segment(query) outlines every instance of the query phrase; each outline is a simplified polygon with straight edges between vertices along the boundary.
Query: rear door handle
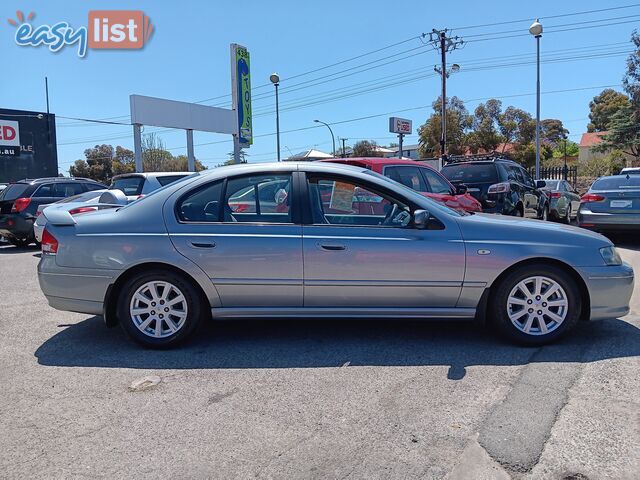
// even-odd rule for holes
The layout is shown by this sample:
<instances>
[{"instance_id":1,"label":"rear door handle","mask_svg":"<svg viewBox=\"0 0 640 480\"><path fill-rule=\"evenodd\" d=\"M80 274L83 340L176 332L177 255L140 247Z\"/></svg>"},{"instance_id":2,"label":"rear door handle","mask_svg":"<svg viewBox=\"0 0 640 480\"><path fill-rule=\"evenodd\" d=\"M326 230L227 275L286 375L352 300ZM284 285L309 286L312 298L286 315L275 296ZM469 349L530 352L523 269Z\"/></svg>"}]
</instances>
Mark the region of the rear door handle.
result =
<instances>
[{"instance_id":1,"label":"rear door handle","mask_svg":"<svg viewBox=\"0 0 640 480\"><path fill-rule=\"evenodd\" d=\"M328 251L341 251L346 250L346 246L344 245L338 244L318 243L317 245L320 249Z\"/></svg>"},{"instance_id":2,"label":"rear door handle","mask_svg":"<svg viewBox=\"0 0 640 480\"><path fill-rule=\"evenodd\" d=\"M190 242L190 246L197 248L214 248L216 247L216 243L214 242Z\"/></svg>"}]
</instances>

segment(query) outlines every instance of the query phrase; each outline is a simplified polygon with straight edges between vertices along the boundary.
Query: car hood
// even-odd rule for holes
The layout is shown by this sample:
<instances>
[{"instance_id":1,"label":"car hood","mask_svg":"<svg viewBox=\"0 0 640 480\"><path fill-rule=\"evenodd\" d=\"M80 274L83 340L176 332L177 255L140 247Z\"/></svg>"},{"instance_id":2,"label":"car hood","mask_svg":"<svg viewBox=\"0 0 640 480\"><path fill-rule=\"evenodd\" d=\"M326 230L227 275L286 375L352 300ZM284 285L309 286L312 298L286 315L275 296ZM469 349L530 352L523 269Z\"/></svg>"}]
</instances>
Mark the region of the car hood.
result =
<instances>
[{"instance_id":1,"label":"car hood","mask_svg":"<svg viewBox=\"0 0 640 480\"><path fill-rule=\"evenodd\" d=\"M511 242L537 244L560 245L575 247L600 247L613 245L611 241L602 235L585 229L546 221L499 215L481 214L475 214L469 216L461 217L458 222L464 239L468 240L494 242L498 243Z\"/></svg>"}]
</instances>

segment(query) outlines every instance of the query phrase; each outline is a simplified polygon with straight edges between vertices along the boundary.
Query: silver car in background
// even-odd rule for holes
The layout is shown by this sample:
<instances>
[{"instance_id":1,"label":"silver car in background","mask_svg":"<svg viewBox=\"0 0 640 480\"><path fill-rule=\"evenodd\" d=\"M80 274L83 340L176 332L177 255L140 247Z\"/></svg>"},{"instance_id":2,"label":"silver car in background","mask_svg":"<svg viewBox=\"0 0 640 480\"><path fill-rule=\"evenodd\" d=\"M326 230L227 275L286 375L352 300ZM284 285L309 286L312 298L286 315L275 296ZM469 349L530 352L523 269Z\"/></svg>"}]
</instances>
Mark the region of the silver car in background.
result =
<instances>
[{"instance_id":1,"label":"silver car in background","mask_svg":"<svg viewBox=\"0 0 640 480\"><path fill-rule=\"evenodd\" d=\"M578 223L580 227L600 232L615 233L640 231L640 175L628 174L614 175L597 178L584 196L582 196L580 208L578 212Z\"/></svg>"},{"instance_id":2,"label":"silver car in background","mask_svg":"<svg viewBox=\"0 0 640 480\"><path fill-rule=\"evenodd\" d=\"M627 315L634 281L633 268L622 262L611 242L600 235L573 227L513 217L460 213L441 205L415 191L367 169L336 164L283 162L222 167L181 180L121 208L72 216L61 210L44 210L49 222L44 232L38 274L40 286L50 305L58 309L103 316L108 326L120 324L126 333L143 345L159 348L172 346L188 337L202 319L262 317L277 318L386 318L485 319L508 338L524 344L541 345L558 339L582 320L596 320ZM275 185L272 199L260 198L265 185ZM240 193L243 208L231 208ZM254 191L252 198L239 192Z\"/></svg>"},{"instance_id":3,"label":"silver car in background","mask_svg":"<svg viewBox=\"0 0 640 480\"><path fill-rule=\"evenodd\" d=\"M174 182L192 174L194 172L151 172L145 173L137 172L118 175L114 176L109 189L118 189L124 192L128 201L134 201L164 186Z\"/></svg>"},{"instance_id":4,"label":"silver car in background","mask_svg":"<svg viewBox=\"0 0 640 480\"><path fill-rule=\"evenodd\" d=\"M564 180L543 179L546 185L543 189L549 200L549 218L555 220L561 221L567 224L571 223L572 219L576 218L578 210L580 206L580 196L570 183Z\"/></svg>"}]
</instances>

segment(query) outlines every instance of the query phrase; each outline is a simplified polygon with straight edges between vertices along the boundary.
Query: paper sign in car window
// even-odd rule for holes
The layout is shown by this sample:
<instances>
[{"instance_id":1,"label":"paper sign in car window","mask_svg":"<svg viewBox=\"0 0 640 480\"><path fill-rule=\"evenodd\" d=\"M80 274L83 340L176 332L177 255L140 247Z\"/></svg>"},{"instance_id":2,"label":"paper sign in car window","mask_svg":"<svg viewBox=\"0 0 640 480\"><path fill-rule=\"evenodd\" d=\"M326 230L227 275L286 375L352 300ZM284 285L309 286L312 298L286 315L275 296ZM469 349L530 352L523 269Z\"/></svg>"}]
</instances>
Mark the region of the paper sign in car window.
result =
<instances>
[{"instance_id":1,"label":"paper sign in car window","mask_svg":"<svg viewBox=\"0 0 640 480\"><path fill-rule=\"evenodd\" d=\"M336 210L351 212L352 210L353 199L356 186L349 183L339 182L334 182L329 208Z\"/></svg>"}]
</instances>

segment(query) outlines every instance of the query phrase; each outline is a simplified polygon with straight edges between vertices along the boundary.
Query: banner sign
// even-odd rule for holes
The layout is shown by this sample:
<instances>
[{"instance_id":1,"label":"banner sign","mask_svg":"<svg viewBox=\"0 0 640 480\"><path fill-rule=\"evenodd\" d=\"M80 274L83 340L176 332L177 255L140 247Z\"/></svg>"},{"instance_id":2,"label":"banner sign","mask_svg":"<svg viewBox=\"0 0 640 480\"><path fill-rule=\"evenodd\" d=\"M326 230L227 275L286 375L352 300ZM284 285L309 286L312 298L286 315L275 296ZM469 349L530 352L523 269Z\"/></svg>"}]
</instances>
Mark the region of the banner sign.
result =
<instances>
[{"instance_id":1,"label":"banner sign","mask_svg":"<svg viewBox=\"0 0 640 480\"><path fill-rule=\"evenodd\" d=\"M412 131L412 120L395 117L389 117L389 131L392 133L411 135Z\"/></svg>"},{"instance_id":2,"label":"banner sign","mask_svg":"<svg viewBox=\"0 0 640 480\"><path fill-rule=\"evenodd\" d=\"M250 55L246 48L237 44L231 44L232 60L234 65L233 72L235 78L233 80L234 107L237 111L238 125L238 140L241 147L247 147L253 143L252 132L252 115L251 94L250 71Z\"/></svg>"}]
</instances>

